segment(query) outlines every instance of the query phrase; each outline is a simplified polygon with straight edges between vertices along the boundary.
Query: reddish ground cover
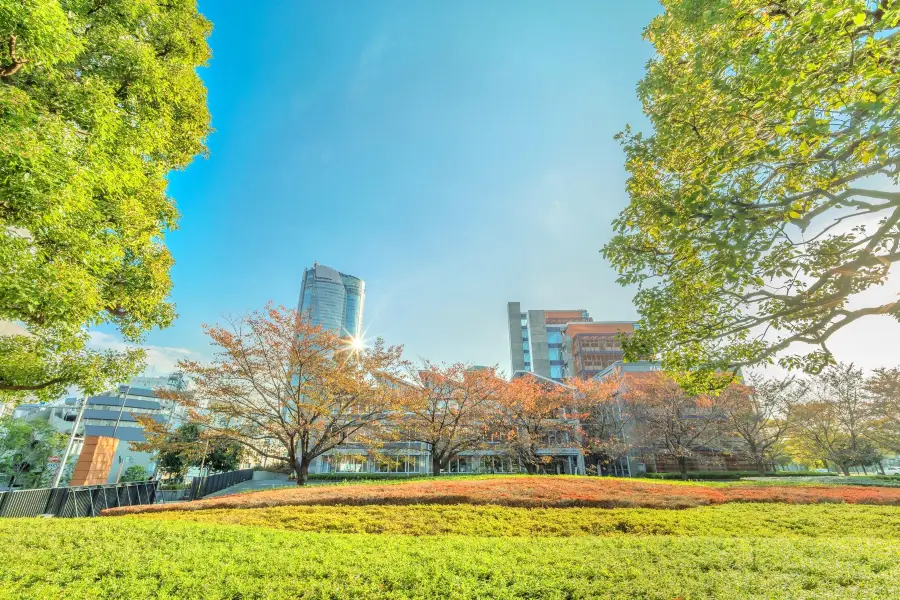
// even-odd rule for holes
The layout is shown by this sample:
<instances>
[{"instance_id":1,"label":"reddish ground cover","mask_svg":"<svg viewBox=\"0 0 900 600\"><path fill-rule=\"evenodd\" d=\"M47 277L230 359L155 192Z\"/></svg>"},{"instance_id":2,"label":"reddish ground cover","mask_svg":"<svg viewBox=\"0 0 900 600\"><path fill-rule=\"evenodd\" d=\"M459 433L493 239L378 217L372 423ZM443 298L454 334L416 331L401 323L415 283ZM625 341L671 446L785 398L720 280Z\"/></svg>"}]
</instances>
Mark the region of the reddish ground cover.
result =
<instances>
[{"instance_id":1,"label":"reddish ground cover","mask_svg":"<svg viewBox=\"0 0 900 600\"><path fill-rule=\"evenodd\" d=\"M105 510L103 515L112 515L173 510L190 510L232 508L256 508L290 505L334 505L487 504L520 507L588 507L609 508L626 507L667 508L686 508L730 502L771 502L807 504L824 502L889 505L900 505L900 488L810 485L732 485L728 486L682 485L618 479L534 476L475 479L418 481L395 484L330 485L293 488L217 497L190 503L128 507Z\"/></svg>"}]
</instances>

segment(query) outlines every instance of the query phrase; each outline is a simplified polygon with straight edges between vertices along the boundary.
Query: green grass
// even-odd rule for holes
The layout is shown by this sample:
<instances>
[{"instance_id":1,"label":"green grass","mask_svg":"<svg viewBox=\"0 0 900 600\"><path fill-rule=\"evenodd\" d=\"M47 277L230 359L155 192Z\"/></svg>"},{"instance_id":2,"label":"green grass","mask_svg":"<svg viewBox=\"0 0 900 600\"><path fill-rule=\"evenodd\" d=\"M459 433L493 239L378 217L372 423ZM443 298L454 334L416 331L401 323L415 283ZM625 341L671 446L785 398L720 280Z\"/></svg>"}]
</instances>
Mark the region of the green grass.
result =
<instances>
[{"instance_id":1,"label":"green grass","mask_svg":"<svg viewBox=\"0 0 900 600\"><path fill-rule=\"evenodd\" d=\"M89 519L0 519L0 599L188 599L192 600L331 599L556 599L727 600L900 599L900 507L845 504L804 505L736 503L685 509L515 508L491 505L436 505L282 506L264 508L181 511Z\"/></svg>"},{"instance_id":2,"label":"green grass","mask_svg":"<svg viewBox=\"0 0 900 600\"><path fill-rule=\"evenodd\" d=\"M803 536L808 537L876 537L900 540L900 507L833 504L800 505L736 503L682 510L575 508L514 508L498 506L432 505L393 506L389 505L351 506L284 506L248 509L222 509L149 513L126 518L141 520L192 522L217 525L238 525L305 532L356 533L428 536L441 535L462 535L484 537L523 536L558 537L593 535L655 535L753 537Z\"/></svg>"},{"instance_id":3,"label":"green grass","mask_svg":"<svg viewBox=\"0 0 900 600\"><path fill-rule=\"evenodd\" d=\"M319 598L517 598L580 599L597 598L688 599L711 598L730 600L749 598L819 599L828 598L896 598L900 587L900 542L894 537L752 537L614 535L571 537L474 537L301 533L254 527L130 518L105 518L77 520L15 520L0 522L0 599L102 598L187 598L196 599Z\"/></svg>"}]
</instances>

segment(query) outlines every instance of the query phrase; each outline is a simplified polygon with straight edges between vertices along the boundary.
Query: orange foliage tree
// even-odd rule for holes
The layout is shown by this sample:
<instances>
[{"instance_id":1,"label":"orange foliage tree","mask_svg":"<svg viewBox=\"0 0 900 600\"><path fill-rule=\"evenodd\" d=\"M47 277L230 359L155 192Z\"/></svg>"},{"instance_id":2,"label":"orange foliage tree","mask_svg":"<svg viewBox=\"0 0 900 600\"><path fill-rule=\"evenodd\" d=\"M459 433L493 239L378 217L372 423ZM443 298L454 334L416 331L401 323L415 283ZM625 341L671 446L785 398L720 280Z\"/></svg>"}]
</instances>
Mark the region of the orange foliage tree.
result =
<instances>
[{"instance_id":1,"label":"orange foliage tree","mask_svg":"<svg viewBox=\"0 0 900 600\"><path fill-rule=\"evenodd\" d=\"M497 411L495 415L495 427L503 432L509 454L531 474L537 473L553 459L547 450L551 448L581 448L582 434L578 411L572 388L552 381L530 376L516 377L504 385L497 399Z\"/></svg>"},{"instance_id":2,"label":"orange foliage tree","mask_svg":"<svg viewBox=\"0 0 900 600\"><path fill-rule=\"evenodd\" d=\"M213 360L207 364L191 360L180 361L179 366L192 381L192 393L176 395L181 403L189 407L192 419L202 424L210 435L235 440L259 455L284 461L295 470L298 486L305 483L311 461L353 438L358 441L370 437L374 440L383 437L380 430L398 405L398 394L388 382L397 378L401 371L401 347L386 347L380 339L370 348L360 349L333 333L311 324L295 310L270 305L229 321L227 325L203 326L216 351Z\"/></svg>"},{"instance_id":3,"label":"orange foliage tree","mask_svg":"<svg viewBox=\"0 0 900 600\"><path fill-rule=\"evenodd\" d=\"M422 442L429 446L432 472L435 476L448 468L450 462L462 452L476 449L482 445L485 427L494 403L500 394L501 382L494 368L472 368L461 363L439 366L427 362L420 368L409 368L407 382L399 385L400 409L396 414L396 436L403 441Z\"/></svg>"},{"instance_id":4,"label":"orange foliage tree","mask_svg":"<svg viewBox=\"0 0 900 600\"><path fill-rule=\"evenodd\" d=\"M713 396L690 396L671 378L660 372L650 372L629 379L628 386L623 396L633 417L632 429L636 444L649 450L673 457L677 463L682 477L686 477L688 459L702 449L718 442L727 430L727 421Z\"/></svg>"},{"instance_id":5,"label":"orange foliage tree","mask_svg":"<svg viewBox=\"0 0 900 600\"><path fill-rule=\"evenodd\" d=\"M601 472L604 463L608 465L624 455L632 447L626 431L633 414L623 406L619 392L622 381L618 372L602 380L573 378L566 382L572 389L573 397L572 408L574 408L581 423L580 442L587 461L594 461Z\"/></svg>"}]
</instances>

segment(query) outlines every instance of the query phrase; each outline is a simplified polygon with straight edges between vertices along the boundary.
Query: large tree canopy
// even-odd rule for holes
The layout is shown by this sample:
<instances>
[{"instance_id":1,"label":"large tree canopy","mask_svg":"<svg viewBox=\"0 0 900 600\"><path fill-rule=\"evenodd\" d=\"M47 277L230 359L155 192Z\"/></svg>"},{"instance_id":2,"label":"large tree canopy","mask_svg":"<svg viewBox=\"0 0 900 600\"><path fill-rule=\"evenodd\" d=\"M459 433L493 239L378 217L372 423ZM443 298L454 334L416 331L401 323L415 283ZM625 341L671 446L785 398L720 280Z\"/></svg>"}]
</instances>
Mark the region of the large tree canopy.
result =
<instances>
[{"instance_id":1,"label":"large tree canopy","mask_svg":"<svg viewBox=\"0 0 900 600\"><path fill-rule=\"evenodd\" d=\"M174 306L166 300L171 288L169 270L173 262L162 237L177 224L177 210L166 194L166 173L187 166L194 156L205 153L204 140L210 130L205 88L195 70L209 59L210 23L198 13L194 0L18 0L0 2L0 322L0 394L30 392L51 396L76 383L91 392L137 369L143 355L138 351L119 353L86 351L87 328L110 322L130 341L139 341L150 328L168 326L174 317Z\"/></svg>"},{"instance_id":2,"label":"large tree canopy","mask_svg":"<svg viewBox=\"0 0 900 600\"><path fill-rule=\"evenodd\" d=\"M614 223L616 235L603 249L625 285L639 285L636 301L642 326L625 344L629 357L659 354L671 372L694 372L684 383L710 385L717 370L776 360L783 366L817 372L833 361L827 343L830 335L865 316L886 314L900 319L900 304L895 297L878 302L863 293L883 283L900 256L900 40L900 0L664 0L665 11L644 32L657 50L637 91L655 133L649 136L627 130L620 135L627 157L629 205Z\"/></svg>"}]
</instances>

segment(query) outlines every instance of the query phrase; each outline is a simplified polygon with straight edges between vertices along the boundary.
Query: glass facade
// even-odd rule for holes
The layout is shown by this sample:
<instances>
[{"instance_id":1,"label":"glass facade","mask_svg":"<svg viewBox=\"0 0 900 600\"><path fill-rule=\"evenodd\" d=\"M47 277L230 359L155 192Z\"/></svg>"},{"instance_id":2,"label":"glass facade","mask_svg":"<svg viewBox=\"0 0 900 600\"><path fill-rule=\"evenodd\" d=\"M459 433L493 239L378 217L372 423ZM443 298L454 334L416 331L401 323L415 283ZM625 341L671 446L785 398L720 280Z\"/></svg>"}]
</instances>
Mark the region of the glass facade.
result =
<instances>
[{"instance_id":1,"label":"glass facade","mask_svg":"<svg viewBox=\"0 0 900 600\"><path fill-rule=\"evenodd\" d=\"M365 292L365 283L360 279L337 271L324 265L315 264L312 269L305 269L302 285L298 310L314 324L343 336L361 337Z\"/></svg>"}]
</instances>

